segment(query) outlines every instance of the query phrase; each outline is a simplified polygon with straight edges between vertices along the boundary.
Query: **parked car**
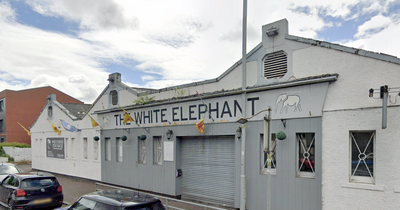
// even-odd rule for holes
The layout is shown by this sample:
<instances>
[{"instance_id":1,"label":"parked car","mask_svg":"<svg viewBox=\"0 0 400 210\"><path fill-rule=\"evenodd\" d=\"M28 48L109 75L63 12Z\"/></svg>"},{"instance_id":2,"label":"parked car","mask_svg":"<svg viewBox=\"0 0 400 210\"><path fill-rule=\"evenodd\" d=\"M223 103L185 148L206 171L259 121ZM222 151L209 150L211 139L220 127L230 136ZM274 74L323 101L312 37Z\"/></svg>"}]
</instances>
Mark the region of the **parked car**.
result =
<instances>
[{"instance_id":1,"label":"parked car","mask_svg":"<svg viewBox=\"0 0 400 210\"><path fill-rule=\"evenodd\" d=\"M83 196L76 202L70 206L55 209L58 210L106 210L166 210L162 203L159 199L153 196L147 194L134 191L126 190L108 190L106 191L100 191L87 194Z\"/></svg>"},{"instance_id":2,"label":"parked car","mask_svg":"<svg viewBox=\"0 0 400 210\"><path fill-rule=\"evenodd\" d=\"M20 171L14 164L8 163L1 163L0 166L0 181L2 181L7 175L11 174L20 173Z\"/></svg>"},{"instance_id":3,"label":"parked car","mask_svg":"<svg viewBox=\"0 0 400 210\"><path fill-rule=\"evenodd\" d=\"M29 173L20 173L12 174L8 175L5 179L0 182L0 203L10 209L22 209L45 208L54 208L61 207L63 202L63 196L62 187L57 180L52 174L39 172L33 172Z\"/></svg>"}]
</instances>

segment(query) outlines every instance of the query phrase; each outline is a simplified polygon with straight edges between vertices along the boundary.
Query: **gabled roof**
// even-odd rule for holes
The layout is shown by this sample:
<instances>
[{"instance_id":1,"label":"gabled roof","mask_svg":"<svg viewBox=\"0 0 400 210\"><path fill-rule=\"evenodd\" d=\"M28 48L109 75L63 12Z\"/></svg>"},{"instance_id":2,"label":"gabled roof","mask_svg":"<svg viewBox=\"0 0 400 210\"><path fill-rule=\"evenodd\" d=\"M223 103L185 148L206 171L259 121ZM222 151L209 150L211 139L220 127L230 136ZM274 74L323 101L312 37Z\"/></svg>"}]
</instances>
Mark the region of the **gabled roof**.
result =
<instances>
[{"instance_id":1,"label":"gabled roof","mask_svg":"<svg viewBox=\"0 0 400 210\"><path fill-rule=\"evenodd\" d=\"M62 106L66 108L69 112L71 114L77 118L76 120L81 120L86 115L85 111L87 111L91 106L91 104L77 104L65 103L61 103Z\"/></svg>"}]
</instances>

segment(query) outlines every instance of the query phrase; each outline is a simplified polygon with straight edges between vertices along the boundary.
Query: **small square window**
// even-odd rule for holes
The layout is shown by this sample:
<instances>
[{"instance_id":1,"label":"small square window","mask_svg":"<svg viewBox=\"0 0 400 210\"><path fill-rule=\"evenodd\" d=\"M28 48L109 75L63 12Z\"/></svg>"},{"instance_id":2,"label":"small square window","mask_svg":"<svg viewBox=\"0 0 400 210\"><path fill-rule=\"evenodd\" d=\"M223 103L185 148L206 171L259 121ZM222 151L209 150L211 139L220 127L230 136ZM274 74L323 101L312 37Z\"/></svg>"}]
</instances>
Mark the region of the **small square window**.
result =
<instances>
[{"instance_id":1,"label":"small square window","mask_svg":"<svg viewBox=\"0 0 400 210\"><path fill-rule=\"evenodd\" d=\"M350 181L355 182L374 183L374 151L375 131L350 131L351 151L351 170Z\"/></svg>"},{"instance_id":2,"label":"small square window","mask_svg":"<svg viewBox=\"0 0 400 210\"><path fill-rule=\"evenodd\" d=\"M299 177L303 177L314 178L315 176L315 134L313 133L298 133L296 134L297 142L297 149L298 153L297 158L297 176Z\"/></svg>"}]
</instances>

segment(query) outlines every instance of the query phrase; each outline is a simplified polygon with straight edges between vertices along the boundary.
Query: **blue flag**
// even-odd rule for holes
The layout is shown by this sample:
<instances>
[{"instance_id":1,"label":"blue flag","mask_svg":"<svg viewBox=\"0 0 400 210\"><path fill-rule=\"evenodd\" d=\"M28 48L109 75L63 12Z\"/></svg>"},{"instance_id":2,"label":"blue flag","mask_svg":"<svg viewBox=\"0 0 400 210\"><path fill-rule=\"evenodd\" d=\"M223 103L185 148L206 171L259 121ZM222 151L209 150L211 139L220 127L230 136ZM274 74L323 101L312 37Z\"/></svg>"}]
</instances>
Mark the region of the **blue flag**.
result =
<instances>
[{"instance_id":1,"label":"blue flag","mask_svg":"<svg viewBox=\"0 0 400 210\"><path fill-rule=\"evenodd\" d=\"M76 127L69 124L63 120L59 119L61 120L61 123L65 130L71 132L80 132L81 130L82 129L77 129Z\"/></svg>"}]
</instances>

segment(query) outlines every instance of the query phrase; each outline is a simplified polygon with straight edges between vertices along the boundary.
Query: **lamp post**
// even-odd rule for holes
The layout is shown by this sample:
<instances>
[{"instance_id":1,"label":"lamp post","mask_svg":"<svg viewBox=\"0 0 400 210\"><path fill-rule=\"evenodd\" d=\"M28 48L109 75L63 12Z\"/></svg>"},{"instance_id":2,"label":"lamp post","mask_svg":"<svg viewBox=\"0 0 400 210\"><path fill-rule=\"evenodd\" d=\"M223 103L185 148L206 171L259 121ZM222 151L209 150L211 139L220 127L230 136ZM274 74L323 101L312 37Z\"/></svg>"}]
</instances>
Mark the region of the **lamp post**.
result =
<instances>
[{"instance_id":1,"label":"lamp post","mask_svg":"<svg viewBox=\"0 0 400 210\"><path fill-rule=\"evenodd\" d=\"M247 210L245 209L246 205L246 185L245 166L245 155L246 137L246 133L245 124L249 121L245 118L240 118L240 119L236 121L241 124L241 174L240 179L241 189L240 193L241 195L240 210Z\"/></svg>"}]
</instances>

